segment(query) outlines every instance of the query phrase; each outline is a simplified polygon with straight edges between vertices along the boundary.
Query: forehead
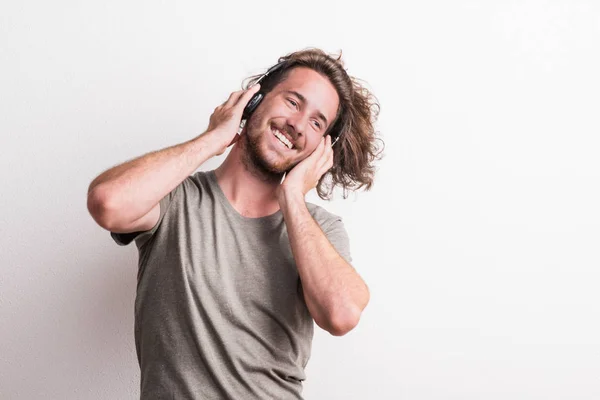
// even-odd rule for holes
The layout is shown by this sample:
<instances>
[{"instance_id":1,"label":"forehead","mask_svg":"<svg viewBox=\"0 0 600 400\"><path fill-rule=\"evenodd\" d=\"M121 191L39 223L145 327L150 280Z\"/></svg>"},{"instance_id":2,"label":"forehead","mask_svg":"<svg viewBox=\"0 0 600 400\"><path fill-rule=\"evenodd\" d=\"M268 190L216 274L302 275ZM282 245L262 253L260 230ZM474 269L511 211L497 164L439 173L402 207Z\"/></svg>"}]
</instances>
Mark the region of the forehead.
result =
<instances>
[{"instance_id":1,"label":"forehead","mask_svg":"<svg viewBox=\"0 0 600 400\"><path fill-rule=\"evenodd\" d=\"M327 78L312 69L304 67L296 67L289 71L287 77L275 87L273 91L277 93L288 91L295 91L305 97L307 102L307 107L312 110L323 112L330 124L336 116L339 102L339 98L336 89Z\"/></svg>"}]
</instances>

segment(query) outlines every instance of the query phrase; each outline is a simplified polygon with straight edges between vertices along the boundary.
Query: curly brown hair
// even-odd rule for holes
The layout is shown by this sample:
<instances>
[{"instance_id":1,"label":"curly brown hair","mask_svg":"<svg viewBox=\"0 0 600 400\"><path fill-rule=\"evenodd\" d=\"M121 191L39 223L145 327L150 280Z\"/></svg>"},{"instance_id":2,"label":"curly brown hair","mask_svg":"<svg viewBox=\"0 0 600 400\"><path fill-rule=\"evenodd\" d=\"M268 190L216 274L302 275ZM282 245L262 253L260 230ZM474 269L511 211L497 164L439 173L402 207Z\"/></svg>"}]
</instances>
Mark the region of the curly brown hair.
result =
<instances>
[{"instance_id":1,"label":"curly brown hair","mask_svg":"<svg viewBox=\"0 0 600 400\"><path fill-rule=\"evenodd\" d=\"M279 58L279 63L285 62L280 69L260 81L262 93L268 92L285 79L292 68L304 66L312 69L328 79L336 89L340 101L336 117L326 134L332 134L332 139L340 137L334 146L333 167L322 176L317 185L317 194L324 200L329 200L336 186L343 188L343 198L348 198L348 192L360 189L369 190L373 184L375 172L375 161L381 159L385 144L373 127L381 110L377 99L358 79L347 74L341 54L332 56L319 49L308 48ZM247 88L256 82L263 74L247 78L248 82L242 88Z\"/></svg>"}]
</instances>

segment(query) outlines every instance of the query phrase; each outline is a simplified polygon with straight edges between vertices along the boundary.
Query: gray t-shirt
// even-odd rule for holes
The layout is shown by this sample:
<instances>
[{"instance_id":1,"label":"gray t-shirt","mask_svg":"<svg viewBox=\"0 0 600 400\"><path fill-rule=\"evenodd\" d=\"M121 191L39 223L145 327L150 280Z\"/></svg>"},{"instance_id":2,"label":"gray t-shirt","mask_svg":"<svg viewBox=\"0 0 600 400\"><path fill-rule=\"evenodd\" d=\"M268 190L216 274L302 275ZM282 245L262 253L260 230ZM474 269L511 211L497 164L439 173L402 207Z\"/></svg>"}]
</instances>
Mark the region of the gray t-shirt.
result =
<instances>
[{"instance_id":1,"label":"gray t-shirt","mask_svg":"<svg viewBox=\"0 0 600 400\"><path fill-rule=\"evenodd\" d=\"M302 289L281 209L272 215L259 218L245 218L233 208L218 185L214 171L198 171L187 178L160 201L160 219L150 231L125 234L110 233L118 245L127 245L135 239L139 254L135 311L135 343L141 374L141 399L302 399L302 381L306 378L304 370L310 356L314 324L303 297ZM350 262L349 243L341 218L316 205L307 203L309 211L340 255Z\"/></svg>"}]
</instances>

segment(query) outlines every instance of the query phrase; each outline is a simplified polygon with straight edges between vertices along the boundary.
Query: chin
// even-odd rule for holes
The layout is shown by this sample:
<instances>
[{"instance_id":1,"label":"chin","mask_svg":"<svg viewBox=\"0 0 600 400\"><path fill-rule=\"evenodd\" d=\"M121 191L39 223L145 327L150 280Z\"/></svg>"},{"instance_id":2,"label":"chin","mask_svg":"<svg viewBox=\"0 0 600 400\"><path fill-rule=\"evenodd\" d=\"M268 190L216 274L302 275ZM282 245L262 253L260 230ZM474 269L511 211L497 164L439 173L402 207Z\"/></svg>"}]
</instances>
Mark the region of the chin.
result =
<instances>
[{"instance_id":1,"label":"chin","mask_svg":"<svg viewBox=\"0 0 600 400\"><path fill-rule=\"evenodd\" d=\"M259 152L256 154L255 161L265 170L271 173L280 175L292 169L297 163L292 160L287 159L276 153L268 149L265 151Z\"/></svg>"},{"instance_id":2,"label":"chin","mask_svg":"<svg viewBox=\"0 0 600 400\"><path fill-rule=\"evenodd\" d=\"M270 175L280 175L290 170L301 161L298 158L298 150L294 148L289 150L282 148L273 147L271 124L273 123L271 119L265 117L258 111L251 117L246 126L245 143L246 159L252 163L256 168L265 174Z\"/></svg>"},{"instance_id":3,"label":"chin","mask_svg":"<svg viewBox=\"0 0 600 400\"><path fill-rule=\"evenodd\" d=\"M267 134L271 134L269 129L261 134L257 135L245 134L246 140L245 150L248 161L265 175L280 176L295 166L298 162L285 157L281 154L275 151L269 147Z\"/></svg>"}]
</instances>

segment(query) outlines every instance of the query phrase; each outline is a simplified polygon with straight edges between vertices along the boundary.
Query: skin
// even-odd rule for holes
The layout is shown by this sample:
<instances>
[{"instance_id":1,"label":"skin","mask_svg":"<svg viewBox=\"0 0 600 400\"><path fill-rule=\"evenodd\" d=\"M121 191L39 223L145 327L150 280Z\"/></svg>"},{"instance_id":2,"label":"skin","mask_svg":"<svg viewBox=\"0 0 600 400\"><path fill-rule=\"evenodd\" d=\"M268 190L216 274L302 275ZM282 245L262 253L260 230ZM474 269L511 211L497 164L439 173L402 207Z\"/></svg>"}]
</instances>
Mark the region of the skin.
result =
<instances>
[{"instance_id":1,"label":"skin","mask_svg":"<svg viewBox=\"0 0 600 400\"><path fill-rule=\"evenodd\" d=\"M325 136L327 129L334 121L339 104L337 92L327 78L308 68L298 67L290 71L286 79L268 93L250 119L239 137L231 136L239 120L235 118L258 88L235 93L213 113L207 134L220 143L218 154L223 154L227 143L236 142L225 161L215 172L220 186L233 207L242 215L255 218L270 215L281 209L283 214L302 285L307 306L317 325L336 336L344 335L356 326L369 300L368 287L350 264L339 255L308 211L304 198L307 192L315 188L320 178L333 165L333 153L330 135ZM273 126L284 132L295 146L291 149L284 147L272 132ZM321 113L328 123L318 117ZM280 179L287 170L283 183ZM291 92L299 93L303 99Z\"/></svg>"}]
</instances>

